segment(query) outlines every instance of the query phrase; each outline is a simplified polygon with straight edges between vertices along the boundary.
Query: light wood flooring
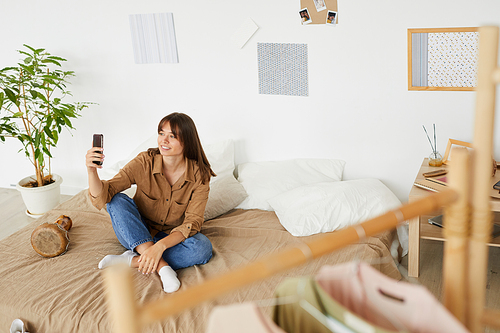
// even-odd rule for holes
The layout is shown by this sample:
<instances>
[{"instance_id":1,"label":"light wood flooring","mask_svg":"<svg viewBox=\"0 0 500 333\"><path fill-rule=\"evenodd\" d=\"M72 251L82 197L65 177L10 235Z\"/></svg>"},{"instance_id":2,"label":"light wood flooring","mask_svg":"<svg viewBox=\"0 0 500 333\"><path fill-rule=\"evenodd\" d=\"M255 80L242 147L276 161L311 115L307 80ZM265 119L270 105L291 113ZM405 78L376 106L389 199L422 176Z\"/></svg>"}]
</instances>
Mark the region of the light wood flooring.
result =
<instances>
[{"instance_id":1,"label":"light wood flooring","mask_svg":"<svg viewBox=\"0 0 500 333\"><path fill-rule=\"evenodd\" d=\"M0 240L8 236L21 229L33 221L34 219L30 217L26 214L26 208L23 202L20 192L14 189L4 188L0 188ZM61 202L70 198L72 196L65 195L61 195Z\"/></svg>"},{"instance_id":2,"label":"light wood flooring","mask_svg":"<svg viewBox=\"0 0 500 333\"><path fill-rule=\"evenodd\" d=\"M408 278L409 282L422 284L426 287L441 301L441 283L443 252L443 242L427 240L421 240L421 266L419 278ZM0 240L8 236L32 222L33 219L25 214L26 209L19 192L14 189L0 188ZM496 247L490 247L489 256L488 278L486 298L486 307L496 309L500 309L500 248ZM406 256L401 263L401 270L403 275L406 275L407 263ZM61 201L69 199L72 196L62 195ZM489 329L485 332L500 332Z\"/></svg>"},{"instance_id":3,"label":"light wood flooring","mask_svg":"<svg viewBox=\"0 0 500 333\"><path fill-rule=\"evenodd\" d=\"M443 242L423 239L421 241L421 253L420 276L417 278L408 278L407 280L412 283L417 283L423 285L428 289L442 302L442 287L441 282L442 278ZM486 307L493 309L500 309L500 247L489 247L488 279L486 289ZM399 270L404 274L407 274L407 257L404 257L401 264L403 268ZM495 330L488 328L484 332L500 332L500 330Z\"/></svg>"}]
</instances>

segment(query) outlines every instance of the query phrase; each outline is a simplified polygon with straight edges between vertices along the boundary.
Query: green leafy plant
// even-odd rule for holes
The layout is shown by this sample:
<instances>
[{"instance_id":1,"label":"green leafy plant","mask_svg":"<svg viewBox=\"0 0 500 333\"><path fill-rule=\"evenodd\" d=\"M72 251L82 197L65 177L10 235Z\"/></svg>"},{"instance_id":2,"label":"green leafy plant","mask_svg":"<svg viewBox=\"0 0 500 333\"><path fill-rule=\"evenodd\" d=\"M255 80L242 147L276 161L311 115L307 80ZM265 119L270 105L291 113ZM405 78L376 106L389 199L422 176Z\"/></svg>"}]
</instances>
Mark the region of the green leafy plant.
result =
<instances>
[{"instance_id":1,"label":"green leafy plant","mask_svg":"<svg viewBox=\"0 0 500 333\"><path fill-rule=\"evenodd\" d=\"M69 78L75 75L73 71L62 70L62 64L66 59L52 55L44 49L36 49L24 44L25 50L18 50L23 58L16 67L6 67L0 70L0 140L4 142L6 136L17 138L23 144L25 154L35 168L36 181L32 182L30 186L42 186L53 182L50 167L51 147L56 147L59 140L59 135L63 128L74 129L70 119L80 117L80 112L90 104L85 102L63 103L63 99L72 94L66 88Z\"/></svg>"}]
</instances>

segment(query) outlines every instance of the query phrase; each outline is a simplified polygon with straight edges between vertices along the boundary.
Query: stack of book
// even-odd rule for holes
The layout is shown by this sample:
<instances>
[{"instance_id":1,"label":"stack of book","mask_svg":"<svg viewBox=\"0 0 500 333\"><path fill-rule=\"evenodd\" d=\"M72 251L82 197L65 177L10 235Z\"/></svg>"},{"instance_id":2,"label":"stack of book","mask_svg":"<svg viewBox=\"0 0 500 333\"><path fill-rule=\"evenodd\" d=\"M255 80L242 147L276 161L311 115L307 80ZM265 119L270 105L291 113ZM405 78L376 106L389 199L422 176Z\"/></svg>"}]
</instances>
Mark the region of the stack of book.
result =
<instances>
[{"instance_id":1,"label":"stack of book","mask_svg":"<svg viewBox=\"0 0 500 333\"><path fill-rule=\"evenodd\" d=\"M447 183L446 176L438 178L428 178L421 180L416 180L414 183L415 186L431 191L436 192L442 191L442 190L447 188Z\"/></svg>"},{"instance_id":2,"label":"stack of book","mask_svg":"<svg viewBox=\"0 0 500 333\"><path fill-rule=\"evenodd\" d=\"M439 215L428 219L428 223L436 226L442 228L444 227L443 222L443 215ZM496 238L496 237L500 236L500 225L493 223L492 238Z\"/></svg>"}]
</instances>

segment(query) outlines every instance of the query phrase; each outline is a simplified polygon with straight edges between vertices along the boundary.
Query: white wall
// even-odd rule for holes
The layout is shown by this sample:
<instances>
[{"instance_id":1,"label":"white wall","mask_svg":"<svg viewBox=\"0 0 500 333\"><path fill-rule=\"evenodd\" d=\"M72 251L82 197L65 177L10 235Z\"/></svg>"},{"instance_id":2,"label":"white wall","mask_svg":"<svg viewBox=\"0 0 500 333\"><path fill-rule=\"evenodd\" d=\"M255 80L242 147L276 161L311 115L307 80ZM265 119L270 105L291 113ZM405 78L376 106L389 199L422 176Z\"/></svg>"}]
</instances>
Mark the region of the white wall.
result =
<instances>
[{"instance_id":1,"label":"white wall","mask_svg":"<svg viewBox=\"0 0 500 333\"><path fill-rule=\"evenodd\" d=\"M416 2L404 0L339 0L339 25L334 28L321 25L301 26L298 17L299 1L279 0L231 1L227 0L149 1L124 0L114 1L20 0L3 3L0 13L0 26L3 33L0 54L0 68L13 64L19 59L16 51L25 43L68 59L67 68L77 72L71 88L75 100L99 103L84 111L83 117L73 122L77 129L71 134L64 132L52 163L53 170L64 178L63 192L73 193L87 186L84 156L91 143L92 133L104 133L106 164L110 165L128 155L136 145L153 134L161 117L173 111L185 112L194 118L204 143L230 138L237 142L237 162L273 160L305 157L342 159L346 161L345 179L377 177L390 187L402 201L406 201L419 165L431 150L422 128L437 125L438 149L444 154L448 137L471 142L473 135L474 92L408 92L407 87L407 28L500 25L500 2L496 0L425 0ZM309 97L258 95L257 42L307 43L309 55ZM178 64L134 65L128 14L173 12L180 60ZM0 187L8 187L33 171L22 154L16 154L21 145L12 139L0 146ZM260 28L243 49L234 48L229 39L245 17L251 17ZM497 146L494 156L500 160L500 151Z\"/></svg>"}]
</instances>

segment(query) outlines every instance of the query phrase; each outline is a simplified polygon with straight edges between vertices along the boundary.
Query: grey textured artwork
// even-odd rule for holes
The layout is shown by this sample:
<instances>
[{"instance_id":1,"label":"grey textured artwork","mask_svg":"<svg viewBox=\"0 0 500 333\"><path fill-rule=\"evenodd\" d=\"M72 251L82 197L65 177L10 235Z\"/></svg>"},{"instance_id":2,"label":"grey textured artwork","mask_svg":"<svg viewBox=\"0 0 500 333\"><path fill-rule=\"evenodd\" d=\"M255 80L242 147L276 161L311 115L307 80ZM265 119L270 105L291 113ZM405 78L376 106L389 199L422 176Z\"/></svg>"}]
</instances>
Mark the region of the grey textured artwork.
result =
<instances>
[{"instance_id":1,"label":"grey textured artwork","mask_svg":"<svg viewBox=\"0 0 500 333\"><path fill-rule=\"evenodd\" d=\"M307 44L273 43L258 43L258 60L259 82L259 94L287 95L296 96L308 96L308 57Z\"/></svg>"}]
</instances>

